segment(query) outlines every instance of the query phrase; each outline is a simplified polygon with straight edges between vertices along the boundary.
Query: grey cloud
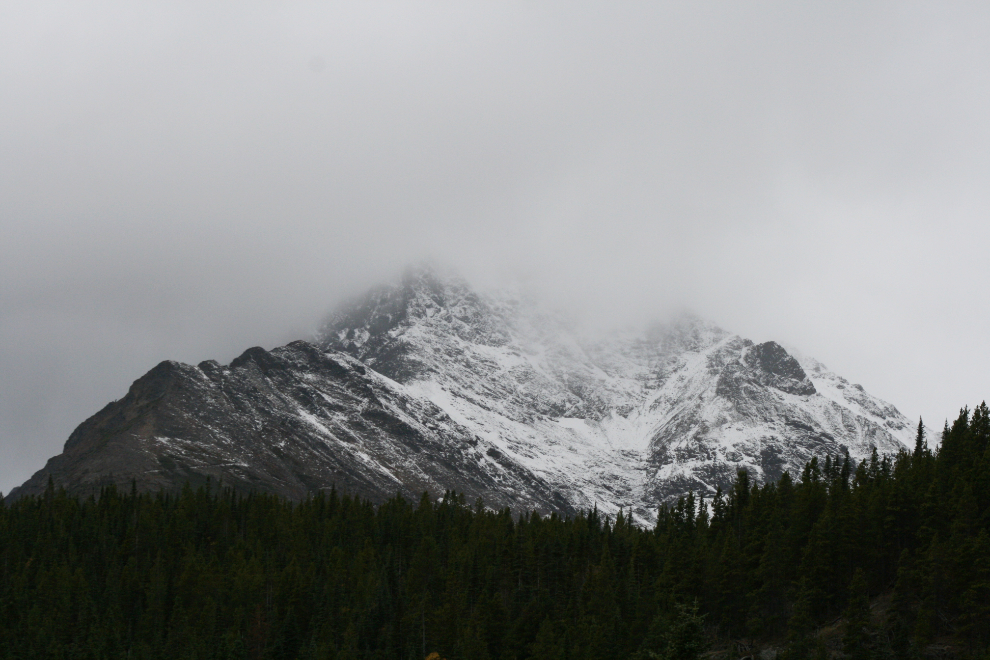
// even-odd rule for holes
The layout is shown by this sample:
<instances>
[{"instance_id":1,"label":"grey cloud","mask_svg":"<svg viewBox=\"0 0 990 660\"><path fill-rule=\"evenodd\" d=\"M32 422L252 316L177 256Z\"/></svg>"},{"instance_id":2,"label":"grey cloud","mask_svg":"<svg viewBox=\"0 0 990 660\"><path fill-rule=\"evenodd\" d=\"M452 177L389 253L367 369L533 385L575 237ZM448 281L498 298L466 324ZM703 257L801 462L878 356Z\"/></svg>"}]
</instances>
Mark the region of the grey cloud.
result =
<instances>
[{"instance_id":1,"label":"grey cloud","mask_svg":"<svg viewBox=\"0 0 990 660\"><path fill-rule=\"evenodd\" d=\"M981 347L990 327L982 302L987 266L990 85L990 18L984 4L832 3L709 3L408 3L56 4L11 2L0 22L0 400L0 489L8 491L58 450L73 427L160 359L229 359L251 344L273 345L307 334L335 301L426 256L448 262L479 281L522 276L557 302L609 320L641 320L682 304L758 341L773 338L798 347L876 394L937 425L958 406L985 397L990 359Z\"/></svg>"}]
</instances>

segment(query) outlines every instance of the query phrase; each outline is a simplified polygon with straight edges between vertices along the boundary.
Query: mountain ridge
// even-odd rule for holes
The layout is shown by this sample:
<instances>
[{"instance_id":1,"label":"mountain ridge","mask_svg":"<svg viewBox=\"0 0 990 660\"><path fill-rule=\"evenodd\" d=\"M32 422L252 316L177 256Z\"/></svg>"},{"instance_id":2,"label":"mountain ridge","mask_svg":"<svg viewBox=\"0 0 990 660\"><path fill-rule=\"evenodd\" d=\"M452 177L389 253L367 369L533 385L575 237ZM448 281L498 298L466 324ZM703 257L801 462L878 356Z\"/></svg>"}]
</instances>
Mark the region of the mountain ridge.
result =
<instances>
[{"instance_id":1,"label":"mountain ridge","mask_svg":"<svg viewBox=\"0 0 990 660\"><path fill-rule=\"evenodd\" d=\"M913 426L892 406L866 393L810 358L796 357L774 341L757 344L690 315L645 329L593 336L568 319L514 293L479 293L459 279L421 268L407 272L399 282L377 287L331 313L312 343L297 341L271 351L252 347L225 366L209 360L195 366L165 361L137 380L123 399L112 403L79 426L66 443L65 450L11 495L41 492L49 474L72 489L94 491L100 484L137 482L141 488L172 488L181 480L214 478L241 489L263 488L296 499L333 485L377 501L398 493L409 497L455 489L492 506L569 513L596 505L607 513L623 508L641 523L653 521L657 506L691 490L709 496L732 481L737 469L747 469L757 483L778 478L785 469L795 473L813 455L847 453L861 461L873 450L894 453L910 441Z\"/></svg>"}]
</instances>

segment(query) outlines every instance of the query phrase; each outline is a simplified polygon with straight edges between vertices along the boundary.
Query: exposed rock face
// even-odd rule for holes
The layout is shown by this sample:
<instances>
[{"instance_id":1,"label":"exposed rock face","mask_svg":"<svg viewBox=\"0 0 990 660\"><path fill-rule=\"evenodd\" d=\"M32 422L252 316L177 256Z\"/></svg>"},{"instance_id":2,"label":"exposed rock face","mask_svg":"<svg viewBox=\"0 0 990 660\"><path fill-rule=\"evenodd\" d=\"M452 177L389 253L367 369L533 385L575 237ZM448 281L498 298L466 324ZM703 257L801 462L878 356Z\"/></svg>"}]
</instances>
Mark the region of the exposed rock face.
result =
<instances>
[{"instance_id":1,"label":"exposed rock face","mask_svg":"<svg viewBox=\"0 0 990 660\"><path fill-rule=\"evenodd\" d=\"M797 360L791 356L777 343L771 341L753 347L745 354L745 362L755 377L763 385L794 394L803 395L811 395L816 393L814 385L809 379Z\"/></svg>"},{"instance_id":2,"label":"exposed rock face","mask_svg":"<svg viewBox=\"0 0 990 660\"><path fill-rule=\"evenodd\" d=\"M210 360L194 366L164 361L134 383L125 398L110 404L76 429L65 445L65 451L11 495L42 492L50 473L58 483L77 493L93 492L109 482L128 487L133 478L141 489L174 488L188 480L195 485L209 477L242 490L259 489L298 499L332 486L379 501L398 493L412 497L449 488L475 496L485 495L492 505L573 511L569 505L537 477L487 457L476 439L429 401L409 396L402 387L343 354L323 351L300 340L269 353L260 348L249 349L226 368Z\"/></svg>"},{"instance_id":3,"label":"exposed rock face","mask_svg":"<svg viewBox=\"0 0 990 660\"><path fill-rule=\"evenodd\" d=\"M567 513L596 505L609 513L623 507L643 523L654 519L656 506L690 490L710 495L744 467L757 483L798 471L812 455L848 453L855 459L865 458L875 446L880 452L895 452L911 439L912 425L894 408L851 385L813 360L794 357L774 341L757 345L692 317L644 332L592 337L526 300L503 295L479 295L463 282L423 270L409 273L399 284L378 288L330 317L314 345L299 341L269 352L251 348L226 367L211 361L192 366L165 361L133 384L129 393L82 424L67 441L64 451L12 495L41 492L49 476L72 490L85 493L109 482L146 488L173 488L211 476L241 489L260 488L296 498L333 485L372 499L454 489L492 505Z\"/></svg>"}]
</instances>

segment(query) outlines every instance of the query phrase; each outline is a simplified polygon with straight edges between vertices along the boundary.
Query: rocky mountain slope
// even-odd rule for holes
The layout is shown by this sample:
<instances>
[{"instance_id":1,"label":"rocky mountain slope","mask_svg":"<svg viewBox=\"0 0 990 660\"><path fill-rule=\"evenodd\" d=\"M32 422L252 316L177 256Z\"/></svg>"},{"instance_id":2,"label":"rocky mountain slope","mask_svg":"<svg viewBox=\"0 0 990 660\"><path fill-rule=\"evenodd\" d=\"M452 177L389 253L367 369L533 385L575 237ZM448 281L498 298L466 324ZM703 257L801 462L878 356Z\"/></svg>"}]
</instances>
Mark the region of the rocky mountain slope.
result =
<instances>
[{"instance_id":1,"label":"rocky mountain slope","mask_svg":"<svg viewBox=\"0 0 990 660\"><path fill-rule=\"evenodd\" d=\"M860 461L872 451L895 452L911 439L913 425L895 409L809 359L792 356L775 342L756 344L693 317L646 330L593 336L523 297L478 293L460 280L422 269L409 272L400 282L376 289L330 316L313 344L298 341L270 352L252 348L225 367L211 361L192 366L165 361L135 383L128 394L83 423L68 440L64 451L14 493L41 492L49 476L79 493L135 479L141 488L172 488L212 476L241 489L260 488L296 498L333 485L372 499L454 489L494 505L568 513L595 505L609 513L622 507L644 523L654 519L656 506L690 490L710 495L744 467L757 482L797 472L812 455L848 453Z\"/></svg>"}]
</instances>

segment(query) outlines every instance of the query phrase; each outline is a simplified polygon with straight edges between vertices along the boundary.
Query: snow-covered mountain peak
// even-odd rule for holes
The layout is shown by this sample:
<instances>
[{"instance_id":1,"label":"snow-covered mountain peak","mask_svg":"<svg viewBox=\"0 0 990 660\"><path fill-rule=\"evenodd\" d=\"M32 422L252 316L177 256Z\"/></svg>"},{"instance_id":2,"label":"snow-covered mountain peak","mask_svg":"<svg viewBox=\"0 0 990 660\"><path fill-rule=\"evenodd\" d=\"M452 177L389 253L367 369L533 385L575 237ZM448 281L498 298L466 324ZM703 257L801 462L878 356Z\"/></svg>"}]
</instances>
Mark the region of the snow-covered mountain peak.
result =
<instances>
[{"instance_id":1,"label":"snow-covered mountain peak","mask_svg":"<svg viewBox=\"0 0 990 660\"><path fill-rule=\"evenodd\" d=\"M910 437L910 423L893 407L849 385L817 363L807 359L808 369L777 342L754 343L690 314L634 332L589 333L568 319L520 296L474 292L462 279L445 280L430 272L375 291L331 317L318 339L325 348L346 352L402 384L411 393L428 399L497 451L556 485L577 505L623 506L648 520L655 505L692 489L709 495L732 480L737 469L747 469L757 481L777 478L786 469L796 473L813 454L850 452L855 458L867 457L874 445L881 451L897 451Z\"/></svg>"},{"instance_id":2,"label":"snow-covered mountain peak","mask_svg":"<svg viewBox=\"0 0 990 660\"><path fill-rule=\"evenodd\" d=\"M567 513L594 506L611 515L623 508L644 524L654 520L657 506L692 490L709 497L744 468L755 482L777 479L785 469L796 475L812 456L848 454L859 461L873 450L896 452L911 440L913 426L894 408L811 360L772 341L755 343L690 314L644 328L607 332L593 330L519 292L478 292L462 279L434 268L419 267L390 284L377 287L332 313L313 344L300 341L269 351L253 347L225 366L209 360L197 366L164 362L137 381L128 393L79 426L58 456L26 483L20 492L42 492L48 475L80 492L94 492L108 483L170 489L210 476L245 490L263 488L294 498L333 485L379 502L398 492L410 497L454 489L493 505Z\"/></svg>"}]
</instances>

